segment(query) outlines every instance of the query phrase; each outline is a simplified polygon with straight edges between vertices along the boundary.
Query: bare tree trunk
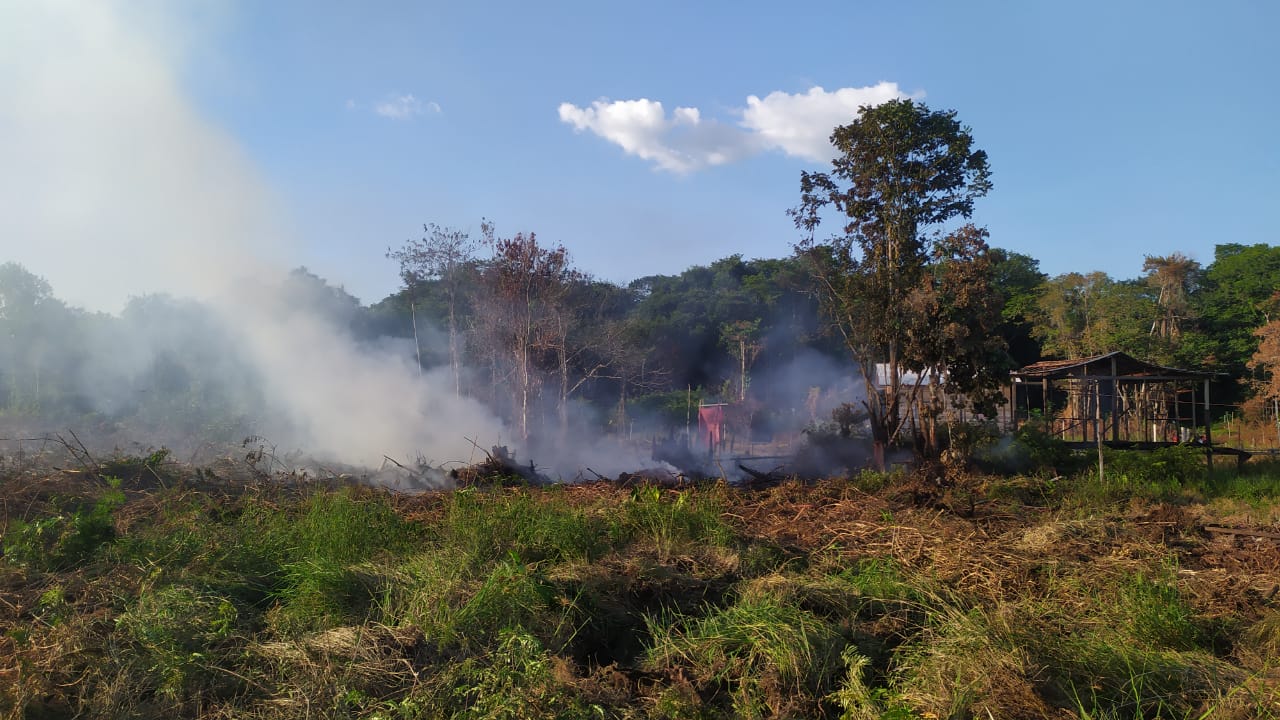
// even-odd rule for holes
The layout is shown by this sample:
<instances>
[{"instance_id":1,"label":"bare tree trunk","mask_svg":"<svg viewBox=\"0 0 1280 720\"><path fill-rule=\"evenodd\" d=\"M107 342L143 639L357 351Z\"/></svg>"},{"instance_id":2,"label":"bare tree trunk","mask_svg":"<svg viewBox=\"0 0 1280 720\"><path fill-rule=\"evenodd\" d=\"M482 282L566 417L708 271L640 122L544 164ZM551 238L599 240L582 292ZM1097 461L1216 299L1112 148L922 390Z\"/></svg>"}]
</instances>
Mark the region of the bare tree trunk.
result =
<instances>
[{"instance_id":1,"label":"bare tree trunk","mask_svg":"<svg viewBox=\"0 0 1280 720\"><path fill-rule=\"evenodd\" d=\"M520 409L519 424L522 440L528 441L528 417L530 385L528 347L527 342L521 341L519 345L518 353L520 392Z\"/></svg>"},{"instance_id":2,"label":"bare tree trunk","mask_svg":"<svg viewBox=\"0 0 1280 720\"><path fill-rule=\"evenodd\" d=\"M451 296L449 307L449 339L450 361L455 383L455 395L461 397L459 349L458 344L458 334L456 325L455 310L455 305ZM416 340L416 323L415 325L415 342Z\"/></svg>"},{"instance_id":3,"label":"bare tree trunk","mask_svg":"<svg viewBox=\"0 0 1280 720\"><path fill-rule=\"evenodd\" d=\"M557 332L557 358L559 366L560 383L558 403L558 417L561 443L568 438L568 416L567 403L569 392L569 365L567 344L568 340L565 320L561 312L557 310L556 314Z\"/></svg>"},{"instance_id":4,"label":"bare tree trunk","mask_svg":"<svg viewBox=\"0 0 1280 720\"><path fill-rule=\"evenodd\" d=\"M569 378L567 354L562 343L559 351L560 379L558 410L558 416L561 439L566 439L568 434L568 418L567 401L569 389Z\"/></svg>"},{"instance_id":5,"label":"bare tree trunk","mask_svg":"<svg viewBox=\"0 0 1280 720\"><path fill-rule=\"evenodd\" d=\"M411 302L411 321L414 334L417 369L420 377L422 374L421 348L419 339L418 328L416 322L416 303Z\"/></svg>"}]
</instances>

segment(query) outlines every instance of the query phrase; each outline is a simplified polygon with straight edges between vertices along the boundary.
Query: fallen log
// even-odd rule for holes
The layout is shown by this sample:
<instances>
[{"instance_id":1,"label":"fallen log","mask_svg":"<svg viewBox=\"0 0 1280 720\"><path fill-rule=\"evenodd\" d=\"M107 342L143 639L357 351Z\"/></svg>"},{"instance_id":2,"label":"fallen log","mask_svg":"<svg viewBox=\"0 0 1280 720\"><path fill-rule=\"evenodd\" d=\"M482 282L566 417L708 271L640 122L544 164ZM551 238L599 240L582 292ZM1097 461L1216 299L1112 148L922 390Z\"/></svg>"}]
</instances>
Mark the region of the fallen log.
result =
<instances>
[{"instance_id":1,"label":"fallen log","mask_svg":"<svg viewBox=\"0 0 1280 720\"><path fill-rule=\"evenodd\" d=\"M1219 526L1204 526L1204 530L1209 533L1262 538L1280 542L1280 533L1260 530L1234 528L1230 528Z\"/></svg>"}]
</instances>

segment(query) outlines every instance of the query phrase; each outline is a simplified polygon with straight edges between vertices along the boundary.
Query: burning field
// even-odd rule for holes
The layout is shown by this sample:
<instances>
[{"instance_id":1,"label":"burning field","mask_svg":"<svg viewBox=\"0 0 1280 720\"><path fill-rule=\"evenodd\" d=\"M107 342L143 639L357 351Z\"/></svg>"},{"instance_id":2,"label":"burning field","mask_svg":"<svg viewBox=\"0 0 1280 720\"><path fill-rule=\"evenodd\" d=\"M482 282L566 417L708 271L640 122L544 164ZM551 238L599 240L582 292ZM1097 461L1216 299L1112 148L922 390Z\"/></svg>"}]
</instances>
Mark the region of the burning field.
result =
<instances>
[{"instance_id":1,"label":"burning field","mask_svg":"<svg viewBox=\"0 0 1280 720\"><path fill-rule=\"evenodd\" d=\"M5 457L2 481L4 552L0 565L0 707L5 717L654 718L1277 717L1280 711L1280 485L1273 467L1205 480L1114 475L1105 485L1089 477L946 475L937 468L745 489L713 481L676 489L632 481L542 486L473 470L474 484L457 490L399 493L334 476L267 472L258 457L226 459L197 467L171 461L165 452L97 459L61 451Z\"/></svg>"}]
</instances>

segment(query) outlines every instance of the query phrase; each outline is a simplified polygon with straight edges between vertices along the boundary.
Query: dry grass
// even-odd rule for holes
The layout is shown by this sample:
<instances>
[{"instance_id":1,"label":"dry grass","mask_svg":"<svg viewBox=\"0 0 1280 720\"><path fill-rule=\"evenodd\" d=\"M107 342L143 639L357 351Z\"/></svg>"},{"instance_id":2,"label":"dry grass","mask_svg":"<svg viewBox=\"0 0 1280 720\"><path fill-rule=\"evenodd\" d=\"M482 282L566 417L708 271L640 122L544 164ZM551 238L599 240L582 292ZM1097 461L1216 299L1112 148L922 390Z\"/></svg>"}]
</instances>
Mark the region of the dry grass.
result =
<instances>
[{"instance_id":1,"label":"dry grass","mask_svg":"<svg viewBox=\"0 0 1280 720\"><path fill-rule=\"evenodd\" d=\"M1045 504L1029 480L1012 495L994 478L973 482L987 493L970 505L931 490L931 477L788 483L767 490L623 488L601 482L546 490L508 487L406 495L268 479L233 464L209 470L166 465L164 487L144 473L122 485L127 500L113 514L116 537L72 567L45 569L0 562L0 715L164 718L659 717L1279 717L1280 543L1204 532L1206 522L1271 528L1280 506L1276 498L1127 501L1088 512L1071 503ZM40 471L31 463L0 476L7 526L90 504L105 491L100 477L86 470Z\"/></svg>"}]
</instances>

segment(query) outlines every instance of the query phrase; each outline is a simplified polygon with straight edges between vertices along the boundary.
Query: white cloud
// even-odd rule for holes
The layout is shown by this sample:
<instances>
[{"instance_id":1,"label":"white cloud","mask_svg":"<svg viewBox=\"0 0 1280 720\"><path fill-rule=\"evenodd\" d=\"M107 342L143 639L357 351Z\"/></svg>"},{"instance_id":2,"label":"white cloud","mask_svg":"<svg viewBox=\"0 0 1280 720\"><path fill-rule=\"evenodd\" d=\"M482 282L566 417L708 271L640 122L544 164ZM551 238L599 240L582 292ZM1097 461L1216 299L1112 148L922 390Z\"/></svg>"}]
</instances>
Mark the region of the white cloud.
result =
<instances>
[{"instance_id":1,"label":"white cloud","mask_svg":"<svg viewBox=\"0 0 1280 720\"><path fill-rule=\"evenodd\" d=\"M742 125L758 135L766 146L780 149L788 155L814 161L831 160L835 155L829 139L834 127L850 122L857 114L860 107L878 105L894 99L907 97L895 83L883 82L873 86L858 88L842 88L829 93L817 85L804 94L791 94L775 91L761 99L754 95L747 97L747 107L742 113Z\"/></svg>"},{"instance_id":2,"label":"white cloud","mask_svg":"<svg viewBox=\"0 0 1280 720\"><path fill-rule=\"evenodd\" d=\"M397 120L401 120L426 113L438 114L442 111L440 105L433 101L423 102L410 93L402 95L393 95L374 105L374 111L377 115Z\"/></svg>"},{"instance_id":3,"label":"white cloud","mask_svg":"<svg viewBox=\"0 0 1280 720\"><path fill-rule=\"evenodd\" d=\"M835 126L849 122L862 106L880 104L892 99L907 97L895 83L883 82L873 86L840 89L830 92L816 86L804 93L772 92L762 99L754 95L747 97L747 108L731 111L741 119L736 126L705 119L697 107L677 107L668 118L661 102L647 99L610 101L604 98L585 108L566 102L559 106L559 119L581 133L585 129L623 148L625 152L653 162L659 168L680 174L726 163L766 150L779 150L788 155L821 162L835 156L828 138Z\"/></svg>"},{"instance_id":4,"label":"white cloud","mask_svg":"<svg viewBox=\"0 0 1280 720\"><path fill-rule=\"evenodd\" d=\"M697 108L677 107L668 118L661 102L644 99L617 101L597 100L584 109L567 102L559 105L559 116L562 122L572 125L576 131L588 130L622 147L625 152L653 162L661 169L683 173L729 162L741 156L750 144L750 138L739 129L713 121L704 121Z\"/></svg>"}]
</instances>

